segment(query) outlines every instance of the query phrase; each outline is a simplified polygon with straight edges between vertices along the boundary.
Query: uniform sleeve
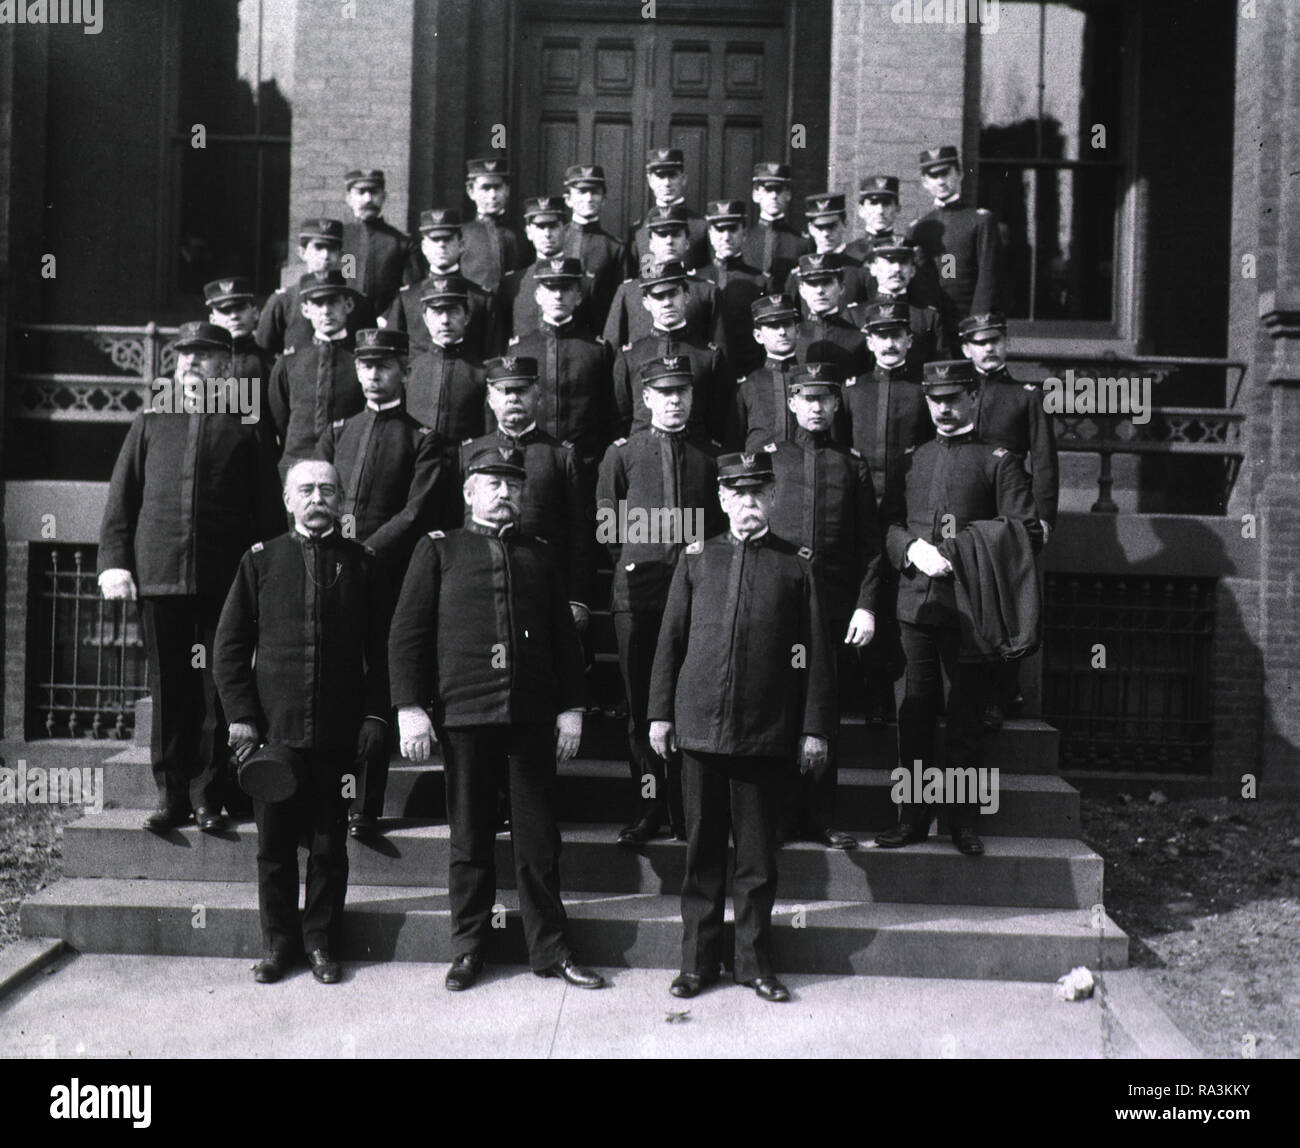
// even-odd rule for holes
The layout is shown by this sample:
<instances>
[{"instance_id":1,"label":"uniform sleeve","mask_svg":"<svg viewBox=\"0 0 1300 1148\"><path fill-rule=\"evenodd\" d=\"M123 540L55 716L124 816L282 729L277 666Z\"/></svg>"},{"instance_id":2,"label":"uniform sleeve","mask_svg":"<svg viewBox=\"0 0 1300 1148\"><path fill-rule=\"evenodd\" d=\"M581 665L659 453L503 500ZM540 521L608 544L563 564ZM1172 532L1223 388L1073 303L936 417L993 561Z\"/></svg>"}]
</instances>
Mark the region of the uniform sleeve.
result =
<instances>
[{"instance_id":1,"label":"uniform sleeve","mask_svg":"<svg viewBox=\"0 0 1300 1148\"><path fill-rule=\"evenodd\" d=\"M1043 541L1043 532L1021 456L1009 451L998 460L995 478L997 505L997 516L1020 521L1028 533L1035 553L1041 548Z\"/></svg>"},{"instance_id":2,"label":"uniform sleeve","mask_svg":"<svg viewBox=\"0 0 1300 1148\"><path fill-rule=\"evenodd\" d=\"M1029 446L1032 469L1032 491L1039 518L1047 522L1049 527L1055 526L1058 511L1059 489L1059 467L1052 420L1045 410L1041 391L1036 387L1033 392L1027 392Z\"/></svg>"},{"instance_id":3,"label":"uniform sleeve","mask_svg":"<svg viewBox=\"0 0 1300 1148\"><path fill-rule=\"evenodd\" d=\"M213 676L223 711L229 723L244 722L260 728L264 725L257 694L253 657L257 644L259 619L257 570L252 552L248 551L243 556L222 609L214 638L213 661Z\"/></svg>"},{"instance_id":4,"label":"uniform sleeve","mask_svg":"<svg viewBox=\"0 0 1300 1148\"><path fill-rule=\"evenodd\" d=\"M335 454L335 440L337 432L336 428L332 424L322 434L318 440L312 457L317 460L323 460L333 463Z\"/></svg>"},{"instance_id":5,"label":"uniform sleeve","mask_svg":"<svg viewBox=\"0 0 1300 1148\"><path fill-rule=\"evenodd\" d=\"M387 623L392 612L391 581L387 571L377 562L367 561L364 565L366 580L368 614L365 638L365 675L363 685L364 715L386 720L391 707L388 668L388 652L386 638L389 631Z\"/></svg>"},{"instance_id":6,"label":"uniform sleeve","mask_svg":"<svg viewBox=\"0 0 1300 1148\"><path fill-rule=\"evenodd\" d=\"M283 499L283 489L277 469L279 450L272 431L263 420L258 422L254 436L256 477L254 484L254 518L258 525L258 539L264 541L285 532L287 511Z\"/></svg>"},{"instance_id":7,"label":"uniform sleeve","mask_svg":"<svg viewBox=\"0 0 1300 1148\"><path fill-rule=\"evenodd\" d=\"M947 328L941 321L939 314L936 310L931 309L930 320L930 333L935 360L949 360L961 357L959 349L954 345Z\"/></svg>"},{"instance_id":8,"label":"uniform sleeve","mask_svg":"<svg viewBox=\"0 0 1300 1148\"><path fill-rule=\"evenodd\" d=\"M286 323L283 314L283 300L285 296L277 292L272 294L263 306L255 335L256 342L270 355L278 355L284 350L284 334Z\"/></svg>"},{"instance_id":9,"label":"uniform sleeve","mask_svg":"<svg viewBox=\"0 0 1300 1148\"><path fill-rule=\"evenodd\" d=\"M510 332L499 290L486 291L484 302L484 321L482 355L484 360L496 357L504 353L508 343Z\"/></svg>"},{"instance_id":10,"label":"uniform sleeve","mask_svg":"<svg viewBox=\"0 0 1300 1148\"><path fill-rule=\"evenodd\" d=\"M596 502L597 510L607 517L613 513L617 522L618 502L626 497L627 483L622 453L617 445L609 445L600 464L597 481ZM612 540L606 543L616 566L622 548L616 532Z\"/></svg>"},{"instance_id":11,"label":"uniform sleeve","mask_svg":"<svg viewBox=\"0 0 1300 1148\"><path fill-rule=\"evenodd\" d=\"M617 354L613 367L614 426L615 438L628 436L635 417L634 398L630 367L627 360L626 352L620 350Z\"/></svg>"},{"instance_id":12,"label":"uniform sleeve","mask_svg":"<svg viewBox=\"0 0 1300 1148\"><path fill-rule=\"evenodd\" d=\"M589 607L594 599L595 570L598 558L598 548L595 538L594 505L585 493L575 449L567 449L564 454L564 486L566 501L565 514L569 535L566 551L568 558L568 591L570 600Z\"/></svg>"},{"instance_id":13,"label":"uniform sleeve","mask_svg":"<svg viewBox=\"0 0 1300 1148\"><path fill-rule=\"evenodd\" d=\"M611 347L621 347L627 343L628 324L627 319L627 310L630 305L630 294L625 283L616 292L602 333L605 340Z\"/></svg>"},{"instance_id":14,"label":"uniform sleeve","mask_svg":"<svg viewBox=\"0 0 1300 1148\"><path fill-rule=\"evenodd\" d=\"M739 450L748 449L747 439L749 428L748 396L745 385L742 381L736 386L732 397L730 421L725 434L721 441L728 449Z\"/></svg>"},{"instance_id":15,"label":"uniform sleeve","mask_svg":"<svg viewBox=\"0 0 1300 1148\"><path fill-rule=\"evenodd\" d=\"M418 542L407 569L390 628L388 647L388 666L392 706L428 705L437 690L437 619L441 573L438 549L432 539L425 537Z\"/></svg>"},{"instance_id":16,"label":"uniform sleeve","mask_svg":"<svg viewBox=\"0 0 1300 1148\"><path fill-rule=\"evenodd\" d=\"M416 449L411 480L405 505L399 512L379 527L363 542L381 556L392 550L400 550L407 539L417 532L426 532L436 526L439 509L446 502L444 467L446 455L441 441L435 433L428 432L421 436Z\"/></svg>"},{"instance_id":17,"label":"uniform sleeve","mask_svg":"<svg viewBox=\"0 0 1300 1148\"><path fill-rule=\"evenodd\" d=\"M282 357L273 368L268 389L268 402L273 429L280 444L284 443L289 417L290 404L289 397L289 381L286 360Z\"/></svg>"},{"instance_id":18,"label":"uniform sleeve","mask_svg":"<svg viewBox=\"0 0 1300 1148\"><path fill-rule=\"evenodd\" d=\"M590 701L585 672L585 660L580 639L573 618L562 574L556 562L552 560L549 590L553 641L552 656L559 697L559 711L588 708Z\"/></svg>"},{"instance_id":19,"label":"uniform sleeve","mask_svg":"<svg viewBox=\"0 0 1300 1148\"><path fill-rule=\"evenodd\" d=\"M980 221L977 248L978 274L971 306L971 314L988 312L998 307L1001 295L1002 257L1001 234L996 217L991 214L979 216Z\"/></svg>"},{"instance_id":20,"label":"uniform sleeve","mask_svg":"<svg viewBox=\"0 0 1300 1148\"><path fill-rule=\"evenodd\" d=\"M405 309L401 292L399 292L385 314L384 318L387 329L405 332L408 330Z\"/></svg>"},{"instance_id":21,"label":"uniform sleeve","mask_svg":"<svg viewBox=\"0 0 1300 1148\"><path fill-rule=\"evenodd\" d=\"M823 612L816 580L809 565L803 562L804 573L801 629L803 642L807 651L807 662L801 731L804 735L830 739L838 727L838 702L835 661L823 618Z\"/></svg>"},{"instance_id":22,"label":"uniform sleeve","mask_svg":"<svg viewBox=\"0 0 1300 1148\"><path fill-rule=\"evenodd\" d=\"M857 568L861 574L856 608L877 613L880 588L880 567L882 559L882 534L874 488L869 467L865 460L854 458L854 474L856 485L857 513Z\"/></svg>"},{"instance_id":23,"label":"uniform sleeve","mask_svg":"<svg viewBox=\"0 0 1300 1148\"><path fill-rule=\"evenodd\" d=\"M913 455L903 455L895 461L886 479L885 492L880 507L880 516L884 537L886 558L895 569L902 571L908 566L907 551L915 537L907 526L906 483Z\"/></svg>"},{"instance_id":24,"label":"uniform sleeve","mask_svg":"<svg viewBox=\"0 0 1300 1148\"><path fill-rule=\"evenodd\" d=\"M706 424L710 437L722 442L729 431L734 408L736 388L732 372L723 353L715 348L711 357Z\"/></svg>"},{"instance_id":25,"label":"uniform sleeve","mask_svg":"<svg viewBox=\"0 0 1300 1148\"><path fill-rule=\"evenodd\" d=\"M647 713L647 721L675 721L675 699L678 677L685 659L688 646L692 599L692 586L690 578L691 556L682 555L675 569L659 631L650 684Z\"/></svg>"},{"instance_id":26,"label":"uniform sleeve","mask_svg":"<svg viewBox=\"0 0 1300 1148\"><path fill-rule=\"evenodd\" d=\"M114 465L101 527L97 570L122 569L135 571L134 537L143 495L145 450L144 421L147 416L139 412L129 429Z\"/></svg>"}]
</instances>

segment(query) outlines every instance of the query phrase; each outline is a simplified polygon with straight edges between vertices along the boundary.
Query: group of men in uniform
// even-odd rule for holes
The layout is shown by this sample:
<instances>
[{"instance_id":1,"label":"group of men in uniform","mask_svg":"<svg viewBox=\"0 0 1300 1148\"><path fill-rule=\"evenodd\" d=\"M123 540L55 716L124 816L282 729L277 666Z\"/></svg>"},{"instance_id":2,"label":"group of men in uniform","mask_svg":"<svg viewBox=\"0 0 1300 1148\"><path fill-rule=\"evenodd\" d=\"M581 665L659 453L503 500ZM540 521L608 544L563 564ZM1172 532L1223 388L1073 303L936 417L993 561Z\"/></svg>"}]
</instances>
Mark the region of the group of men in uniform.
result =
<instances>
[{"instance_id":1,"label":"group of men in uniform","mask_svg":"<svg viewBox=\"0 0 1300 1148\"><path fill-rule=\"evenodd\" d=\"M921 153L922 180L936 208L899 233L897 177L868 175L857 192L863 236L850 242L845 195L807 196L803 231L792 223L790 167L760 162L752 173L753 225L744 200L712 200L703 215L686 206L683 153L660 147L646 156L651 208L620 240L600 226L606 175L595 163L569 167L562 196L525 199L522 236L505 222L510 174L502 157L470 160L465 188L476 214L441 205L421 212L417 242L383 220L384 173L353 169L344 180L351 220L309 219L297 231L302 274L257 309L249 281L235 276L206 285L207 318L181 326L174 381L203 395L207 379L260 378L266 420L204 407L136 416L114 470L101 538L99 579L106 598L139 598L154 695L152 749L160 802L145 826L167 834L193 818L209 834L247 810L224 762L223 740L241 768L274 758L295 777L291 800L253 797L265 955L254 975L272 982L304 951L319 981L335 982L348 838L378 833L391 743L417 763L442 744L449 820L453 960L446 987L465 990L479 977L495 893L493 841L505 814L513 840L524 931L533 970L591 988L604 979L575 962L566 939L552 796L557 765L575 755L592 701L586 666L599 567L613 565L610 601L624 691L634 814L617 841L638 849L665 829L687 843L682 970L671 992L692 997L719 975L728 837L735 838L736 978L770 1000L789 999L773 965L770 936L778 843L802 838L845 850L859 843L834 825L839 716L845 704L887 717L901 674L900 759L906 768L932 761L935 717L946 710L948 762L977 765L981 730L1015 690L1005 673L993 694L964 653L956 583L981 555L1036 552L1056 517L1056 455L1038 387L1008 376L996 220L962 201L956 148ZM895 847L927 837L935 808L907 806L877 844ZM968 806L948 810L953 842L967 855L983 852ZM964 529L998 518L1015 536L958 551ZM297 919L298 843L309 846L305 908Z\"/></svg>"}]
</instances>

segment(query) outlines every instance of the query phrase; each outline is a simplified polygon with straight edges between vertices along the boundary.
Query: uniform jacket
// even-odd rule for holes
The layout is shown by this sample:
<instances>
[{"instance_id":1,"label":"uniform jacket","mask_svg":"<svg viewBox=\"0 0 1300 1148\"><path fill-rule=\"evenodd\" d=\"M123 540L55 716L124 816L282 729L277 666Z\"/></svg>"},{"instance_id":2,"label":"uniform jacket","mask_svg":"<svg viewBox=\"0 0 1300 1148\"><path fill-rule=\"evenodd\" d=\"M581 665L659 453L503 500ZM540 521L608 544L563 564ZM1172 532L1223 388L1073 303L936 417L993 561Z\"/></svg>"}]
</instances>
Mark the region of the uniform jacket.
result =
<instances>
[{"instance_id":1,"label":"uniform jacket","mask_svg":"<svg viewBox=\"0 0 1300 1148\"><path fill-rule=\"evenodd\" d=\"M796 425L787 405L787 388L790 374L799 367L802 361L796 354L784 359L768 357L762 366L740 379L733 407L732 422L724 441L750 451L759 449L767 443L787 439Z\"/></svg>"},{"instance_id":2,"label":"uniform jacket","mask_svg":"<svg viewBox=\"0 0 1300 1148\"><path fill-rule=\"evenodd\" d=\"M1045 412L1041 387L1038 383L1017 381L1004 369L984 377L977 404L976 433L986 441L1002 445L1023 458L1027 457L1032 467L1032 490L1039 517L1053 527L1057 518L1059 490L1059 468L1052 420Z\"/></svg>"},{"instance_id":3,"label":"uniform jacket","mask_svg":"<svg viewBox=\"0 0 1300 1148\"><path fill-rule=\"evenodd\" d=\"M841 295L842 305L846 307L855 304L866 302L872 293L874 281L862 261L852 254L847 249L841 253L842 260ZM803 318L808 319L810 312L802 297L799 287L802 276L796 264L789 274L786 283L786 293L798 302L800 312Z\"/></svg>"},{"instance_id":4,"label":"uniform jacket","mask_svg":"<svg viewBox=\"0 0 1300 1148\"><path fill-rule=\"evenodd\" d=\"M909 563L906 553L913 540L923 539L950 555L953 538L971 522L1001 517L1022 522L1036 550L1041 545L1042 532L1021 458L1004 447L983 443L971 432L956 436L940 436L904 454L897 473L889 479L881 510L890 565L900 572L897 605L898 620L925 625L955 627L959 625L952 577L931 578Z\"/></svg>"},{"instance_id":5,"label":"uniform jacket","mask_svg":"<svg viewBox=\"0 0 1300 1148\"><path fill-rule=\"evenodd\" d=\"M495 219L477 217L466 222L462 228L464 244L461 262L462 274L489 291L498 291L505 274L530 264L533 255L531 244L501 218Z\"/></svg>"},{"instance_id":6,"label":"uniform jacket","mask_svg":"<svg viewBox=\"0 0 1300 1148\"><path fill-rule=\"evenodd\" d=\"M885 368L877 362L869 372L846 380L842 394L841 417L836 429L838 438L852 445L868 463L877 498L883 497L886 480L906 450L934 438L935 429L920 383L920 375L905 362L896 368Z\"/></svg>"},{"instance_id":7,"label":"uniform jacket","mask_svg":"<svg viewBox=\"0 0 1300 1148\"><path fill-rule=\"evenodd\" d=\"M912 340L906 359L919 378L921 369L927 361L961 358L960 347L953 342L950 332L937 308L919 306L907 296L894 296L873 290L867 303L906 303L909 308L909 323ZM867 356L868 369L875 360L868 349Z\"/></svg>"},{"instance_id":8,"label":"uniform jacket","mask_svg":"<svg viewBox=\"0 0 1300 1148\"><path fill-rule=\"evenodd\" d=\"M365 401L356 373L351 338L332 342L317 340L303 350L286 352L272 370L268 399L271 422L282 445L282 470L287 466L287 460L313 457L317 442L336 420L360 412Z\"/></svg>"},{"instance_id":9,"label":"uniform jacket","mask_svg":"<svg viewBox=\"0 0 1300 1148\"><path fill-rule=\"evenodd\" d=\"M996 519L975 521L958 534L949 553L953 565L955 597L962 624L962 661L1002 661L1028 656L1038 649L1041 630L1041 598L1034 558L1035 546L1023 526L1015 520Z\"/></svg>"},{"instance_id":10,"label":"uniform jacket","mask_svg":"<svg viewBox=\"0 0 1300 1148\"><path fill-rule=\"evenodd\" d=\"M244 424L238 414L166 414L145 409L136 415L114 465L101 530L97 569L130 569L140 596L197 596L220 602L225 597L242 553L259 538L270 537L284 530L285 512L275 469L275 447L264 422Z\"/></svg>"},{"instance_id":11,"label":"uniform jacket","mask_svg":"<svg viewBox=\"0 0 1300 1148\"><path fill-rule=\"evenodd\" d=\"M700 212L687 207L687 221L689 248L684 261L688 267L698 267L709 261L710 251L707 222ZM650 252L647 230L642 219L638 219L631 227L625 244L626 258L626 274L634 279L640 274L641 258Z\"/></svg>"},{"instance_id":12,"label":"uniform jacket","mask_svg":"<svg viewBox=\"0 0 1300 1148\"><path fill-rule=\"evenodd\" d=\"M218 623L213 654L213 673L227 720L254 724L267 742L352 755L360 723L366 717L387 718L389 707L383 621L391 609L386 588L388 584L359 543L343 538L337 528L317 541L294 530L255 546L244 554Z\"/></svg>"},{"instance_id":13,"label":"uniform jacket","mask_svg":"<svg viewBox=\"0 0 1300 1148\"><path fill-rule=\"evenodd\" d=\"M310 346L314 339L314 327L302 314L298 288L295 284L277 289L267 300L261 312L255 338L264 351L273 358L289 350L300 350ZM358 330L375 327L376 313L370 301L363 296L354 296L354 305L346 320L346 329L350 337L354 337Z\"/></svg>"},{"instance_id":14,"label":"uniform jacket","mask_svg":"<svg viewBox=\"0 0 1300 1148\"><path fill-rule=\"evenodd\" d=\"M642 300L642 293L639 279L627 279L618 287L606 320L603 333L605 340L612 346L623 346L634 343L652 332L655 325ZM685 307L686 332L690 338L701 341L716 341L722 331L720 304L715 285L692 271L688 273L688 295Z\"/></svg>"},{"instance_id":15,"label":"uniform jacket","mask_svg":"<svg viewBox=\"0 0 1300 1148\"><path fill-rule=\"evenodd\" d=\"M582 223L572 219L566 227L563 251L565 256L579 259L590 284L587 294L589 320L593 331L602 330L615 293L624 276L626 261L625 243L603 230L598 221Z\"/></svg>"},{"instance_id":16,"label":"uniform jacket","mask_svg":"<svg viewBox=\"0 0 1300 1148\"><path fill-rule=\"evenodd\" d=\"M829 738L837 725L835 670L812 567L793 545L769 532L745 543L728 530L685 552L675 571L659 635L649 695L648 719L674 721L680 747L693 752L780 758L788 768L802 734Z\"/></svg>"},{"instance_id":17,"label":"uniform jacket","mask_svg":"<svg viewBox=\"0 0 1300 1148\"><path fill-rule=\"evenodd\" d=\"M746 232L742 250L745 261L769 275L772 292L781 292L791 271L797 267L799 257L813 251L814 245L811 239L800 233L787 216L770 224L762 220L761 215Z\"/></svg>"},{"instance_id":18,"label":"uniform jacket","mask_svg":"<svg viewBox=\"0 0 1300 1148\"><path fill-rule=\"evenodd\" d=\"M621 521L620 504L626 504L629 535L608 543L614 562L612 610L661 612L678 558L688 542L712 536L727 526L716 495L718 443L688 431L672 433L649 428L612 444L601 464L597 487L598 516L606 522ZM638 537L631 529L634 509L652 513L682 509L680 536L659 530L655 539Z\"/></svg>"},{"instance_id":19,"label":"uniform jacket","mask_svg":"<svg viewBox=\"0 0 1300 1148\"><path fill-rule=\"evenodd\" d=\"M511 338L521 338L538 330L542 322L541 311L535 296L537 285L536 275L537 263L535 262L526 268L513 271L504 278L500 290L501 305ZM594 331L600 329L595 322L591 296L596 284L594 274L585 272L580 284L580 300L574 314L577 320Z\"/></svg>"},{"instance_id":20,"label":"uniform jacket","mask_svg":"<svg viewBox=\"0 0 1300 1148\"><path fill-rule=\"evenodd\" d=\"M375 314L384 314L391 305L401 285L418 283L423 277L423 268L418 246L411 238L381 218L363 221L354 219L344 223L342 254L355 256L356 264L353 286L373 305Z\"/></svg>"},{"instance_id":21,"label":"uniform jacket","mask_svg":"<svg viewBox=\"0 0 1300 1148\"><path fill-rule=\"evenodd\" d=\"M486 370L463 341L447 348L433 344L424 352L412 359L406 386L406 409L412 417L435 432L444 442L455 443L485 433L487 427Z\"/></svg>"},{"instance_id":22,"label":"uniform jacket","mask_svg":"<svg viewBox=\"0 0 1300 1148\"><path fill-rule=\"evenodd\" d=\"M473 355L481 360L497 356L505 345L508 329L497 295L467 280L469 290L467 327L463 338ZM432 342L423 317L424 307L419 299L426 283L423 279L420 283L401 288L385 316L388 328L407 332L412 355L428 350Z\"/></svg>"},{"instance_id":23,"label":"uniform jacket","mask_svg":"<svg viewBox=\"0 0 1300 1148\"><path fill-rule=\"evenodd\" d=\"M987 209L968 206L959 198L951 203L936 207L910 224L906 235L918 245L923 258L918 269L919 291L935 291L945 302L950 313L944 320L951 322L973 313L982 313L1001 308L1002 242L996 216ZM955 257L952 277L941 275L943 257L948 254Z\"/></svg>"},{"instance_id":24,"label":"uniform jacket","mask_svg":"<svg viewBox=\"0 0 1300 1148\"><path fill-rule=\"evenodd\" d=\"M551 722L557 713L588 704L581 647L561 577L548 544L507 527L500 533L476 522L463 529L425 536L417 543L394 615L389 638L389 661L394 706L431 705L434 723L444 727Z\"/></svg>"},{"instance_id":25,"label":"uniform jacket","mask_svg":"<svg viewBox=\"0 0 1300 1148\"><path fill-rule=\"evenodd\" d=\"M883 541L877 509L877 501L866 462L854 449L835 443L828 432L810 432L796 425L792 440L767 444L776 478L775 498L770 519L770 528L782 538L809 550L828 623L846 623L855 609L876 612Z\"/></svg>"},{"instance_id":26,"label":"uniform jacket","mask_svg":"<svg viewBox=\"0 0 1300 1148\"><path fill-rule=\"evenodd\" d=\"M672 332L653 331L633 344L622 347L614 359L613 388L617 429L625 436L650 427L651 415L642 398L644 389L640 380L641 366L653 359L661 357L685 356L689 359L693 383L693 401L690 424L708 436L722 441L727 429L734 398L734 386L726 360L716 345L685 336L681 328Z\"/></svg>"},{"instance_id":27,"label":"uniform jacket","mask_svg":"<svg viewBox=\"0 0 1300 1148\"><path fill-rule=\"evenodd\" d=\"M799 323L795 353L801 362L833 362L839 364L847 377L862 373L869 367L870 357L862 327L865 318L859 305L842 307L821 317L806 318Z\"/></svg>"},{"instance_id":28,"label":"uniform jacket","mask_svg":"<svg viewBox=\"0 0 1300 1148\"><path fill-rule=\"evenodd\" d=\"M698 276L713 283L717 290L720 319L720 345L734 373L744 374L762 363L766 353L753 337L752 302L771 291L768 275L745 261L743 255L737 255L720 264L713 260L696 270Z\"/></svg>"}]
</instances>

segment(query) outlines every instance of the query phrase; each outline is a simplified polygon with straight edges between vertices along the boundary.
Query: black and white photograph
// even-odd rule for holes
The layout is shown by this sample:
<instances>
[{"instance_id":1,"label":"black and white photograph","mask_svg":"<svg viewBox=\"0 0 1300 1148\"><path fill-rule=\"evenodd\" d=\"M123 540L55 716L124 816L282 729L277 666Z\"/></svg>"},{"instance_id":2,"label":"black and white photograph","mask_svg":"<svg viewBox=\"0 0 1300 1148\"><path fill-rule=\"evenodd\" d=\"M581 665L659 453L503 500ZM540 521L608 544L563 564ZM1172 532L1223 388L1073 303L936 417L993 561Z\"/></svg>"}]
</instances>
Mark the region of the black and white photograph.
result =
<instances>
[{"instance_id":1,"label":"black and white photograph","mask_svg":"<svg viewBox=\"0 0 1300 1148\"><path fill-rule=\"evenodd\" d=\"M179 1130L196 1115L183 1061L207 1061L223 1089L247 1060L372 1062L312 1077L383 1087L385 1061L872 1060L876 1094L924 1104L984 1061L1033 1061L1030 1087L1079 1093L1078 1125L1246 1123L1286 1095L1261 1063L1300 1058L1300 10L1292 0L0 0L0 462L5 577L0 752L0 1054L20 1075L32 1131L67 1118ZM915 1059L959 1062L920 1078L900 1065Z\"/></svg>"}]
</instances>

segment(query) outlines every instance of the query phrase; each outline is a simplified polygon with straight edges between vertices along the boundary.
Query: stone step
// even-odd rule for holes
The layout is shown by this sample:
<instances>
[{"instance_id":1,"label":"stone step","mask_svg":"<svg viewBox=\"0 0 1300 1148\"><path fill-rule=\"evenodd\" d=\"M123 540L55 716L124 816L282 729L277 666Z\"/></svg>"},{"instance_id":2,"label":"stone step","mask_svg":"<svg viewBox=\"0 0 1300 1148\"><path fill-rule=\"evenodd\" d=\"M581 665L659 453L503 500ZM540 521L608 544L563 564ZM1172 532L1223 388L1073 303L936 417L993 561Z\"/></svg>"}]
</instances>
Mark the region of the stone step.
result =
<instances>
[{"instance_id":1,"label":"stone step","mask_svg":"<svg viewBox=\"0 0 1300 1148\"><path fill-rule=\"evenodd\" d=\"M848 853L805 842L786 844L779 854L780 894L788 899L1058 908L1085 908L1102 902L1102 858L1079 840L986 836L986 856L975 860L958 854L946 837L935 837L926 843L895 851L869 846ZM240 882L256 879L257 832L252 822L236 822L219 834L202 834L192 825L161 836L140 828L138 810L107 810L64 827L63 841L64 872L68 877ZM618 847L614 825L561 825L564 844L561 867L563 889L577 892L678 894L682 885L686 845L661 837L638 851ZM446 881L450 831L445 823L398 822L371 844L349 840L350 880L360 885L419 886ZM500 887L515 887L510 838L499 835L495 852Z\"/></svg>"},{"instance_id":2,"label":"stone step","mask_svg":"<svg viewBox=\"0 0 1300 1148\"><path fill-rule=\"evenodd\" d=\"M1128 957L1128 937L1110 919L1086 909L1031 909L991 906L938 907L929 905L827 901L805 906L782 897L774 909L774 958L780 972L1052 981L1080 963L1095 970L1125 967ZM21 924L24 935L59 937L81 952L236 957L256 957L262 950L255 884L238 883L69 878L40 891L21 907ZM681 938L680 899L666 894L576 894L566 896L570 942L581 961L603 967L679 968ZM449 910L444 888L353 885L348 892L340 957L355 960L450 961ZM498 900L509 911L485 956L500 963L524 963L526 956L514 894L504 890Z\"/></svg>"}]
</instances>

